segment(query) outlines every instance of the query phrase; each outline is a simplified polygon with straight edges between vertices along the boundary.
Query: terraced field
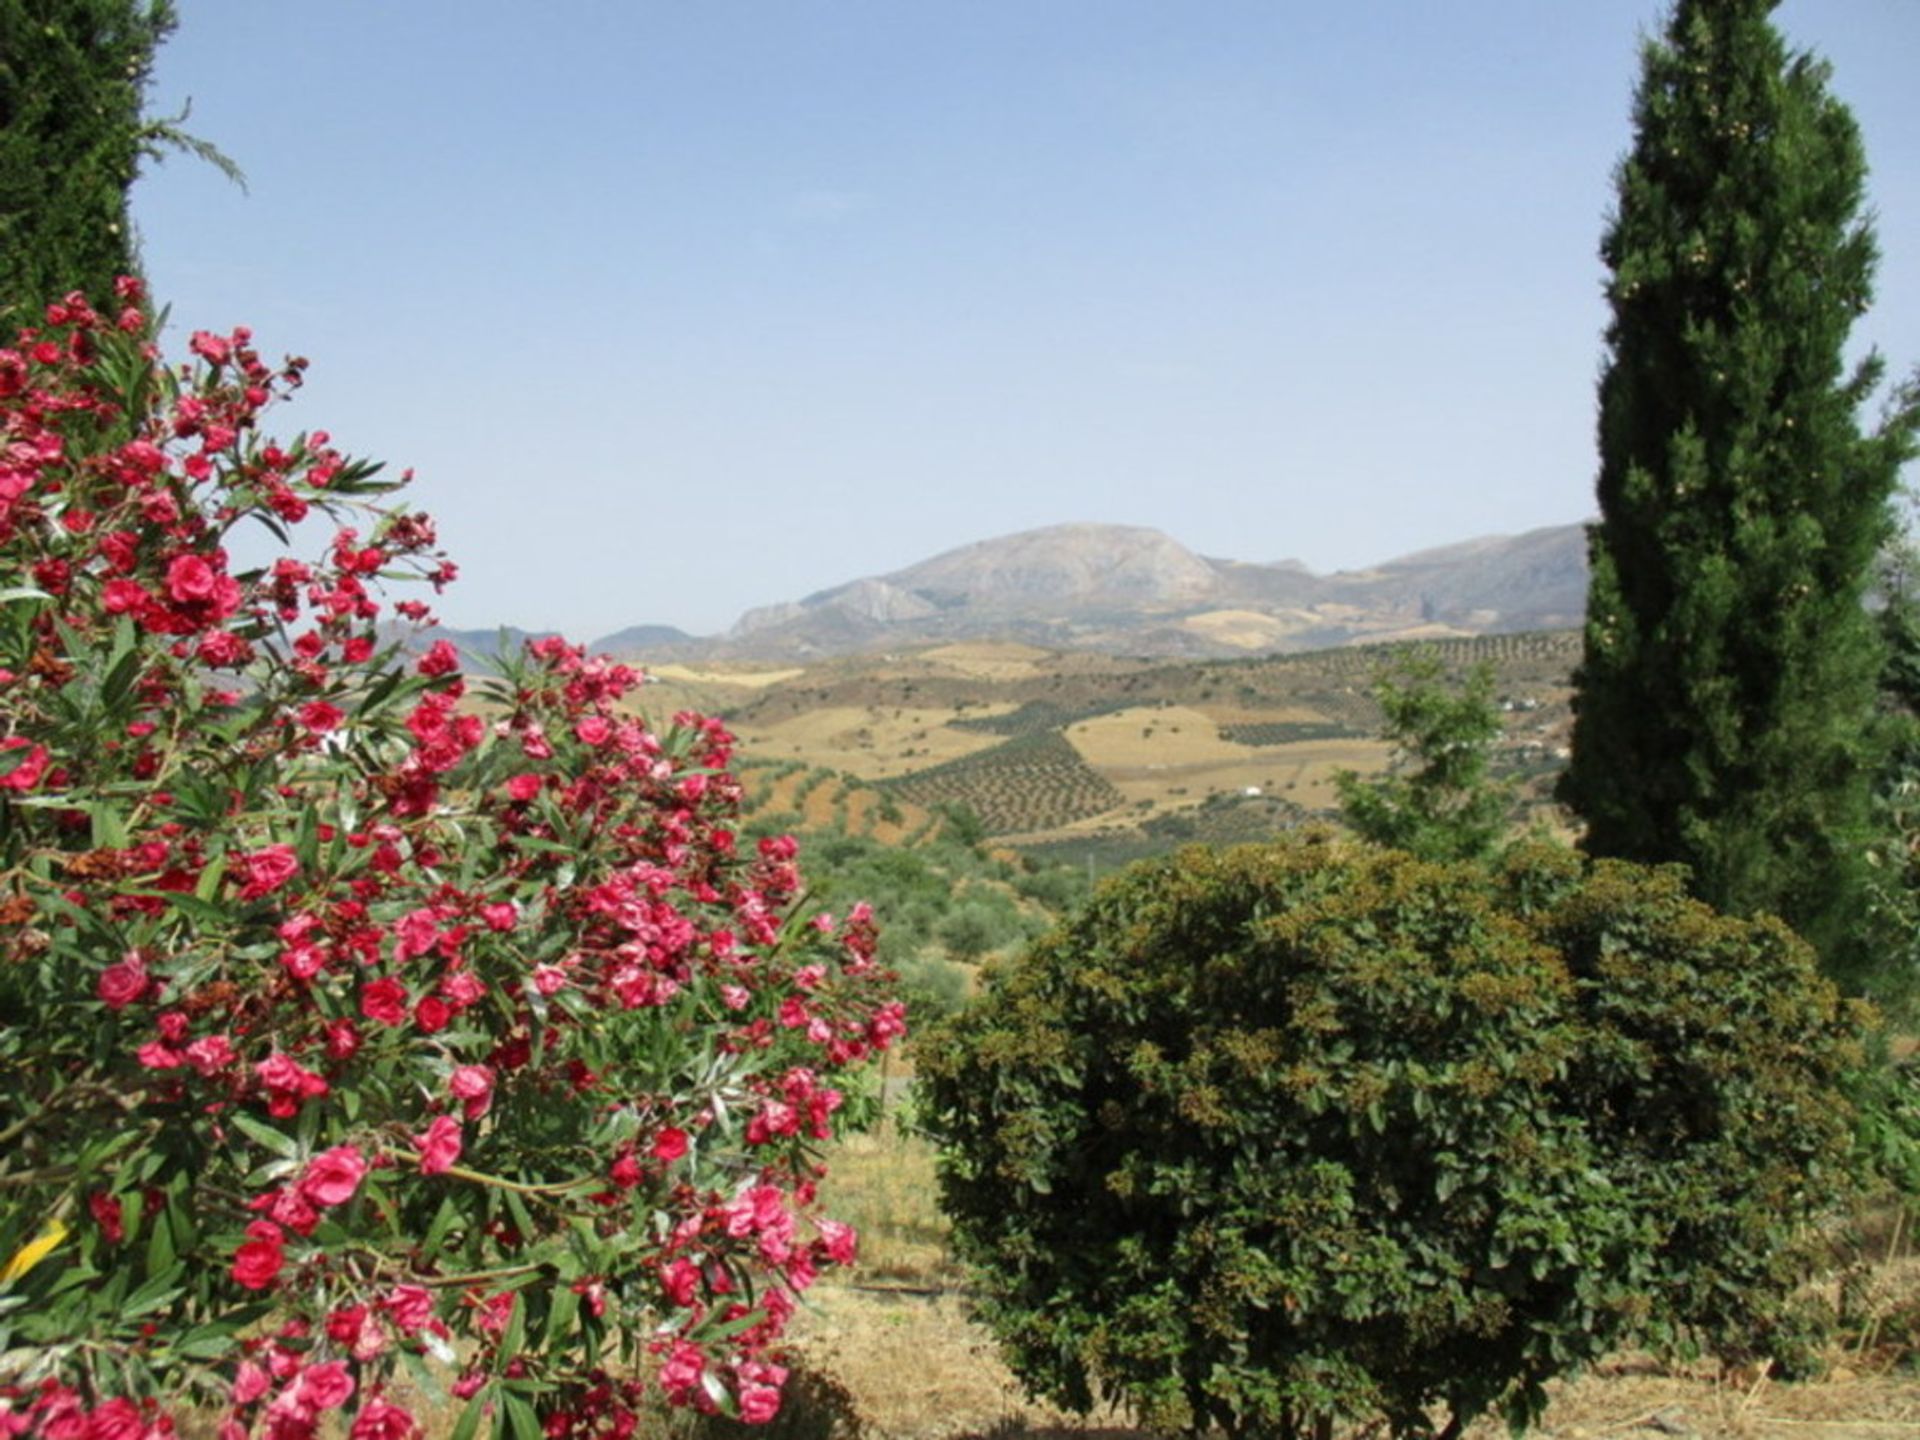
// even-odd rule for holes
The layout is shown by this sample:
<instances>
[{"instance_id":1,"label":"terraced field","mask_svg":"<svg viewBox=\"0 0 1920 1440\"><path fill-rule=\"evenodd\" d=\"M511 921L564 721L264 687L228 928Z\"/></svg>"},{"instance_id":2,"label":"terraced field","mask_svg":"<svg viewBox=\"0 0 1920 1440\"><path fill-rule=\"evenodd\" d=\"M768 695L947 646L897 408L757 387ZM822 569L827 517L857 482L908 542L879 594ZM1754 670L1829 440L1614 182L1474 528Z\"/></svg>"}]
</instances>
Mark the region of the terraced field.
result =
<instances>
[{"instance_id":1,"label":"terraced field","mask_svg":"<svg viewBox=\"0 0 1920 1440\"><path fill-rule=\"evenodd\" d=\"M1354 738L1365 733L1333 721L1286 721L1282 722L1262 722L1222 725L1220 731L1221 737L1237 744L1256 747L1289 745L1309 741Z\"/></svg>"},{"instance_id":2,"label":"terraced field","mask_svg":"<svg viewBox=\"0 0 1920 1440\"><path fill-rule=\"evenodd\" d=\"M947 646L921 652L827 662L798 673L731 678L732 708L722 711L746 755L878 784L901 807L965 806L979 817L988 833L1033 845L1054 836L1077 845L1101 830L1141 836L1164 850L1174 831L1161 825L1227 799L1270 799L1306 813L1331 811L1335 770L1377 771L1389 760L1371 684L1398 647L1377 646L1226 661L1157 663L1020 646ZM1553 822L1548 795L1565 755L1570 673L1579 656L1580 637L1569 632L1439 639L1426 647L1456 674L1484 660L1494 665L1508 731L1496 767L1522 780L1531 818ZM817 780L803 798L810 819L877 814L877 804ZM790 807L797 780L784 778L763 803Z\"/></svg>"},{"instance_id":3,"label":"terraced field","mask_svg":"<svg viewBox=\"0 0 1920 1440\"><path fill-rule=\"evenodd\" d=\"M850 775L793 761L780 761L748 756L735 763L745 791L743 810L748 821L775 816L790 816L799 828L815 831L838 831L892 845L910 845L928 839L939 830L940 818L922 807Z\"/></svg>"},{"instance_id":4,"label":"terraced field","mask_svg":"<svg viewBox=\"0 0 1920 1440\"><path fill-rule=\"evenodd\" d=\"M893 781L886 788L908 801L929 809L947 805L961 805L977 816L990 834L1006 835L1042 832L1120 808L1126 797L1083 759L1077 749L1056 730L1016 737L988 750Z\"/></svg>"}]
</instances>

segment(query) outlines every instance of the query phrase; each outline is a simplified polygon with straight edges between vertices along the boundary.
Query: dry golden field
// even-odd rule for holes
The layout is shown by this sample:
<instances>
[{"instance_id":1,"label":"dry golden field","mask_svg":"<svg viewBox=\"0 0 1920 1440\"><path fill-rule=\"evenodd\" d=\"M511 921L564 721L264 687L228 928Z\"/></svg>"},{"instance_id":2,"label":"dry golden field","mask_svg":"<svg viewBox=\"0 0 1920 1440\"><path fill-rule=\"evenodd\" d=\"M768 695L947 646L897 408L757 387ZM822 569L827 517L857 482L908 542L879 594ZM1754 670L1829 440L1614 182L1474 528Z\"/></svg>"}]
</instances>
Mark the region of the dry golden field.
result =
<instances>
[{"instance_id":1,"label":"dry golden field","mask_svg":"<svg viewBox=\"0 0 1920 1440\"><path fill-rule=\"evenodd\" d=\"M1003 704L965 710L868 706L823 706L761 726L748 721L737 724L736 733L745 751L759 758L801 760L807 763L844 770L872 780L896 777L992 748L998 741L990 734L954 729L951 720L1012 710L1012 705Z\"/></svg>"}]
</instances>

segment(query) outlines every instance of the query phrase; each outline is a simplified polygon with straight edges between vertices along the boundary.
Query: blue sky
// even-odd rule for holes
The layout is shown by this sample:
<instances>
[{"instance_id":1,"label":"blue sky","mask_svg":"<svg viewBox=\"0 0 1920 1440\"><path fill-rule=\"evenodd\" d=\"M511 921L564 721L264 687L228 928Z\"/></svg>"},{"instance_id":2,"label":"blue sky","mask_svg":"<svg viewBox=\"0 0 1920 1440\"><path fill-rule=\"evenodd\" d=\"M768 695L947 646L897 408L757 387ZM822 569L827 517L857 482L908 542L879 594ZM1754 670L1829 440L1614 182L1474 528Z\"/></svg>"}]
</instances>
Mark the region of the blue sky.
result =
<instances>
[{"instance_id":1,"label":"blue sky","mask_svg":"<svg viewBox=\"0 0 1920 1440\"><path fill-rule=\"evenodd\" d=\"M1639 35L1665 13L1658 0L1393 0L1311 5L1270 0L329 0L190 0L155 69L154 110L193 103L189 125L248 172L248 194L184 156L149 171L133 196L149 276L183 332L250 323L267 352L308 354L313 377L280 426L329 429L351 451L409 467L464 575L439 606L451 624L556 627L584 640L636 622L714 632L743 611L1009 531L1082 519L1155 526L1202 553L1342 569L1456 539L1574 521L1591 512L1593 387L1605 319L1595 247L1628 128ZM1876 305L1855 332L1903 372L1920 361L1920 11L1914 0L1787 0L1777 18L1791 39L1826 56L1865 133L1883 257Z\"/></svg>"}]
</instances>

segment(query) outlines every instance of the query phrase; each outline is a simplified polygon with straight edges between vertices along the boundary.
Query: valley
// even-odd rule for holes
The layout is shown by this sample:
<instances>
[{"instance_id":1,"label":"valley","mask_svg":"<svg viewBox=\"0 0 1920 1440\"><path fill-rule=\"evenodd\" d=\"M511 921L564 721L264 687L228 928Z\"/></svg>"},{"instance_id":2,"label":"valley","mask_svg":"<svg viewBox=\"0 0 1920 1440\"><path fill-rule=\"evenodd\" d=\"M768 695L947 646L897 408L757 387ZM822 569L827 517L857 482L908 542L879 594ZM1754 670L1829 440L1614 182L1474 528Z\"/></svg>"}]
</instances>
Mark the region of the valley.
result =
<instances>
[{"instance_id":1,"label":"valley","mask_svg":"<svg viewBox=\"0 0 1920 1440\"><path fill-rule=\"evenodd\" d=\"M699 707L721 716L737 736L749 772L831 773L835 784L807 792L814 808L793 804L792 784L762 799L822 824L836 812L819 809L826 795L839 796L841 819L892 843L912 833L924 818L963 813L1001 845L1055 854L1164 849L1182 841L1249 839L1332 813L1336 771L1378 772L1390 759L1371 689L1375 672L1397 647L1378 645L1235 660L1165 661L981 641L793 666L662 664L642 698L649 713ZM1522 781L1517 823L1546 817L1550 782L1564 753L1577 632L1551 632L1443 638L1427 643L1454 674L1485 660L1494 666L1506 726L1498 768Z\"/></svg>"}]
</instances>

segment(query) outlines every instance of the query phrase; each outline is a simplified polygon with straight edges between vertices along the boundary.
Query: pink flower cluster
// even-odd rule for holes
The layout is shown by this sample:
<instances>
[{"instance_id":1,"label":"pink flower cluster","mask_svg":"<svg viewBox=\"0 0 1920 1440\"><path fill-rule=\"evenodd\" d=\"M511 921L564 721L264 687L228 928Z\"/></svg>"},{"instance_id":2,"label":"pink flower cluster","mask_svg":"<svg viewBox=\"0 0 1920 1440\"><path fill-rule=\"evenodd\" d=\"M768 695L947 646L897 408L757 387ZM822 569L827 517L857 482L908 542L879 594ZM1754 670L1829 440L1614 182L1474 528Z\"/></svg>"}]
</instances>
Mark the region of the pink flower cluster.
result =
<instances>
[{"instance_id":1,"label":"pink flower cluster","mask_svg":"<svg viewBox=\"0 0 1920 1440\"><path fill-rule=\"evenodd\" d=\"M0 875L0 959L57 995L30 1066L36 1126L19 1141L57 1177L104 1132L140 1136L111 1181L92 1181L71 1243L95 1268L179 1266L139 1334L89 1338L113 1363L27 1387L0 1370L0 1432L72 1440L171 1433L158 1410L93 1390L98 1375L175 1387L183 1365L221 1374L230 1405L222 1439L305 1440L331 1415L357 1440L405 1440L418 1426L383 1388L398 1358L460 1359L453 1392L502 1416L499 1387L523 1384L551 1438L632 1432L641 1395L593 1358L637 1342L674 1402L712 1408L716 1383L747 1420L771 1418L784 1376L777 1345L799 1292L854 1255L852 1230L818 1213L819 1145L832 1135L852 1073L904 1032L865 906L838 925L793 923L804 891L791 838L740 846L730 735L713 719L684 713L657 727L639 710L640 672L549 638L471 686L445 639L396 652L392 621L429 619L424 605L385 602L382 585L407 573L439 587L454 576L426 517L374 504L387 484L314 431L284 446L260 434L261 412L300 381L305 362L265 366L245 330L191 337L195 367L160 369L132 285L111 320L72 296L0 355L0 585L36 592L0 645ZM236 567L227 538L244 521L283 530L315 517L331 523L318 557ZM207 1340L264 1301L279 1319L272 1336ZM64 1304L45 1266L21 1281L35 1303ZM55 1182L17 1198L23 1213L70 1202Z\"/></svg>"}]
</instances>

